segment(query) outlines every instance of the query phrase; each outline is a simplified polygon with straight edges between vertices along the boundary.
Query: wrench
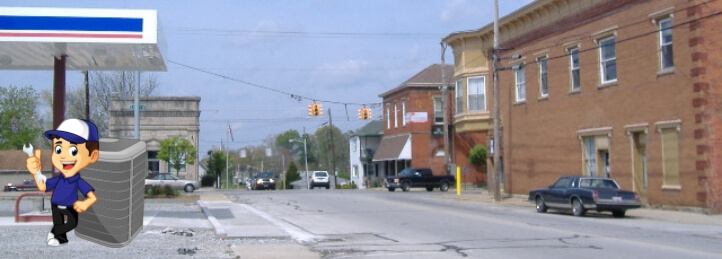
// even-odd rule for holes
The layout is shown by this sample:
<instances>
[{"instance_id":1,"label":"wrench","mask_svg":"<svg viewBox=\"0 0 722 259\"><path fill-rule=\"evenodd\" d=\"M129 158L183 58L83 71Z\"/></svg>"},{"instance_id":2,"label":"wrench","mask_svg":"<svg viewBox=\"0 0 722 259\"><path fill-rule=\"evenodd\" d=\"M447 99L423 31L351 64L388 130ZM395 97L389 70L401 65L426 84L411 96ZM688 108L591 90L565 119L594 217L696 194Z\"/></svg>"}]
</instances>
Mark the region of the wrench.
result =
<instances>
[{"instance_id":1,"label":"wrench","mask_svg":"<svg viewBox=\"0 0 722 259\"><path fill-rule=\"evenodd\" d=\"M28 144L23 146L23 152L25 152L29 157L33 157L35 155L33 154L34 150L32 144ZM44 182L46 181L47 177L42 174L40 170L39 170L35 172L35 176L37 180Z\"/></svg>"}]
</instances>

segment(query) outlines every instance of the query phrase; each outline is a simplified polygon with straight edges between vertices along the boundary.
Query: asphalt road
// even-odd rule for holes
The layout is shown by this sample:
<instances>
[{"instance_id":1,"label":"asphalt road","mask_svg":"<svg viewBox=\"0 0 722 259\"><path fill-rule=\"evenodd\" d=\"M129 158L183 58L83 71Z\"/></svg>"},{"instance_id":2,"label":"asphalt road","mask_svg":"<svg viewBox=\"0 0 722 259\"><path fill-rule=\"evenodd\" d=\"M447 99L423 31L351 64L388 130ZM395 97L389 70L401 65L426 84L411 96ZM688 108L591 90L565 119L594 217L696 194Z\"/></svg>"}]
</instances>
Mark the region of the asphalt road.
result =
<instances>
[{"instance_id":1,"label":"asphalt road","mask_svg":"<svg viewBox=\"0 0 722 259\"><path fill-rule=\"evenodd\" d=\"M389 258L393 257L416 258L697 258L722 258L722 227L718 225L706 225L679 223L634 217L614 218L609 214L590 213L587 217L580 218L561 212L542 214L536 213L532 207L472 203L438 197L449 193L418 191L407 192L325 190L270 191L266 192L225 192L226 196L234 202L248 205L286 224L287 232L305 232L304 236L311 236L313 240L305 242L306 246L327 258Z\"/></svg>"}]
</instances>

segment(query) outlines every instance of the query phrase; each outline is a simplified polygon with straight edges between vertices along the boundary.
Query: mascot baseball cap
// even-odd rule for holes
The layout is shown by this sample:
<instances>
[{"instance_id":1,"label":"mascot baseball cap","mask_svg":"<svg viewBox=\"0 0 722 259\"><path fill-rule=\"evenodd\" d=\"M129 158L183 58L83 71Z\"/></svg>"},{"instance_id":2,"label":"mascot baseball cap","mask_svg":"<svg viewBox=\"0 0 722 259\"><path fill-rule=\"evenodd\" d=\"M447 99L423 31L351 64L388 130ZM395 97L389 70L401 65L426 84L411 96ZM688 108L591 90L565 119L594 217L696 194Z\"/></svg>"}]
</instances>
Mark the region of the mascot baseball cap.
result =
<instances>
[{"instance_id":1,"label":"mascot baseball cap","mask_svg":"<svg viewBox=\"0 0 722 259\"><path fill-rule=\"evenodd\" d=\"M56 130L50 130L45 132L44 135L49 139L54 135L64 139L70 142L80 144L87 142L99 142L97 127L91 122L85 120L79 119L67 119L60 124Z\"/></svg>"}]
</instances>

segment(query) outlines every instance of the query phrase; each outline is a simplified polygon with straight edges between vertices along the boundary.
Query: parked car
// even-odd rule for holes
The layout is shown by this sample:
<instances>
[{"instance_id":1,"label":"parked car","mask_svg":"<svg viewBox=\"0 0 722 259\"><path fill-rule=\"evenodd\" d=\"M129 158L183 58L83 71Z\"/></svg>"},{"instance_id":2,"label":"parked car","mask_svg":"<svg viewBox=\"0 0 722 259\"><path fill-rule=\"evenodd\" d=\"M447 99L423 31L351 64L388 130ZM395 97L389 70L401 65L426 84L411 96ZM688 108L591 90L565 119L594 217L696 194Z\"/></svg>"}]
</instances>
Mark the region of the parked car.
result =
<instances>
[{"instance_id":1,"label":"parked car","mask_svg":"<svg viewBox=\"0 0 722 259\"><path fill-rule=\"evenodd\" d=\"M641 202L639 196L635 192L621 189L615 180L608 178L582 177L576 176L565 176L559 178L554 184L546 188L535 189L529 192L529 201L535 202L537 212L544 213L550 208L554 209L571 210L575 216L584 216L587 210L595 210L599 212L607 211L611 211L614 217L624 217L627 210L641 207Z\"/></svg>"},{"instance_id":2,"label":"parked car","mask_svg":"<svg viewBox=\"0 0 722 259\"><path fill-rule=\"evenodd\" d=\"M331 188L330 187L330 180L329 173L326 171L314 171L311 177L311 178L310 188L312 189L315 187L324 187L327 189Z\"/></svg>"},{"instance_id":3,"label":"parked car","mask_svg":"<svg viewBox=\"0 0 722 259\"><path fill-rule=\"evenodd\" d=\"M385 185L388 190L392 192L397 188L401 188L405 192L410 190L410 188L417 187L421 187L426 188L427 191L433 191L434 188L438 188L443 192L448 191L449 187L455 182L454 176L448 175L434 175L431 169L427 168L405 168L396 176L388 176L385 182Z\"/></svg>"},{"instance_id":4,"label":"parked car","mask_svg":"<svg viewBox=\"0 0 722 259\"><path fill-rule=\"evenodd\" d=\"M169 173L157 173L159 174L154 174L145 179L145 186L163 186L167 185L174 189L184 190L186 192L192 192L200 187L200 183L198 181L186 180L182 180Z\"/></svg>"},{"instance_id":5,"label":"parked car","mask_svg":"<svg viewBox=\"0 0 722 259\"><path fill-rule=\"evenodd\" d=\"M276 189L276 183L275 174L272 172L259 172L252 175L249 182L250 188L252 190L258 190L269 189L273 190Z\"/></svg>"},{"instance_id":6,"label":"parked car","mask_svg":"<svg viewBox=\"0 0 722 259\"><path fill-rule=\"evenodd\" d=\"M25 179L27 180L22 180L22 182L17 184L8 183L5 187L4 185L4 191L8 192L11 191L24 191L33 190L37 191L38 189L34 181L35 180L29 180Z\"/></svg>"}]
</instances>

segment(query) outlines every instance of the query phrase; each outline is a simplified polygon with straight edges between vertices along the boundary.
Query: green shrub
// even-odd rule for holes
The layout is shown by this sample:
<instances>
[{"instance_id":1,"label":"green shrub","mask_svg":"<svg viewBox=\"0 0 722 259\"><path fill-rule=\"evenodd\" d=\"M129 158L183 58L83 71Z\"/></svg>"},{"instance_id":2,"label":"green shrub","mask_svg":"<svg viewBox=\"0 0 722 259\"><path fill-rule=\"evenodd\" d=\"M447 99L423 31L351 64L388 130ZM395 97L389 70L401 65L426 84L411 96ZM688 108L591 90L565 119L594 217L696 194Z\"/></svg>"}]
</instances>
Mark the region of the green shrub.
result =
<instances>
[{"instance_id":1,"label":"green shrub","mask_svg":"<svg viewBox=\"0 0 722 259\"><path fill-rule=\"evenodd\" d=\"M469 155L469 162L473 165L478 167L479 166L483 166L486 162L487 150L486 146L476 145L470 150Z\"/></svg>"},{"instance_id":2,"label":"green shrub","mask_svg":"<svg viewBox=\"0 0 722 259\"><path fill-rule=\"evenodd\" d=\"M216 176L211 174L205 174L201 179L201 186L204 187L213 187L216 180Z\"/></svg>"}]
</instances>

